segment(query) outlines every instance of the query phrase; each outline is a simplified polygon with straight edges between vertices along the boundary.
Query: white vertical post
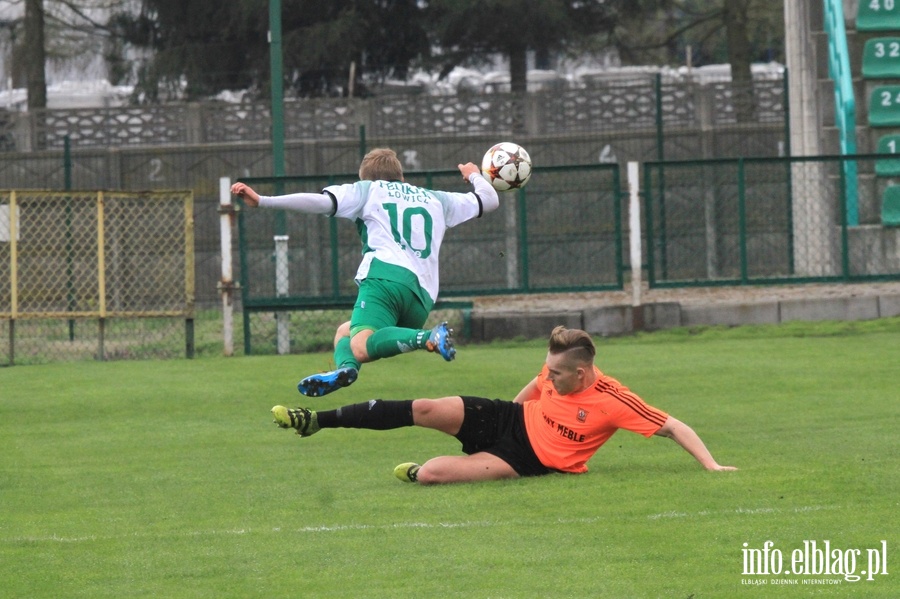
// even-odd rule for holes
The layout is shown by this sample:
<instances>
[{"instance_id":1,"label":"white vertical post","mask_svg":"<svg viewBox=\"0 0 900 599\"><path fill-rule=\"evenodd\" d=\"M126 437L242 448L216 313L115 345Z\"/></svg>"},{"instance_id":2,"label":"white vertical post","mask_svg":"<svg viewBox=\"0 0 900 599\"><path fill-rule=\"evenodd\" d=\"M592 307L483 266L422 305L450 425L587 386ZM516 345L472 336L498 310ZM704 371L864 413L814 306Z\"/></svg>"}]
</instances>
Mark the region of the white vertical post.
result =
<instances>
[{"instance_id":1,"label":"white vertical post","mask_svg":"<svg viewBox=\"0 0 900 599\"><path fill-rule=\"evenodd\" d=\"M788 73L790 127L790 155L795 156L817 156L822 154L822 135L820 123L820 100L817 60L817 37L813 30L813 16L823 10L822 2L815 0L795 0L784 3L785 39L785 56ZM824 184L829 178L826 170L827 162L791 162L793 242L795 274L809 276L833 275L839 272L839 257L831 253L836 246L837 228L830 224L837 222L835 210L838 205L839 190L832 183Z\"/></svg>"},{"instance_id":2,"label":"white vertical post","mask_svg":"<svg viewBox=\"0 0 900 599\"><path fill-rule=\"evenodd\" d=\"M220 244L221 266L221 278L219 286L222 297L223 321L223 352L225 356L232 356L234 351L233 334L233 281L231 223L233 213L230 188L232 184L229 177L221 177L219 181L220 211Z\"/></svg>"},{"instance_id":3,"label":"white vertical post","mask_svg":"<svg viewBox=\"0 0 900 599\"><path fill-rule=\"evenodd\" d=\"M288 243L289 235L275 235L274 239L275 243L275 275L276 297L286 297L289 293ZM277 339L277 351L279 355L290 354L289 313L278 311L276 315Z\"/></svg>"},{"instance_id":4,"label":"white vertical post","mask_svg":"<svg viewBox=\"0 0 900 599\"><path fill-rule=\"evenodd\" d=\"M632 307L641 306L642 261L640 203L639 196L640 189L639 180L639 167L638 162L627 162L627 173L629 189L629 228L630 260L632 276Z\"/></svg>"}]
</instances>

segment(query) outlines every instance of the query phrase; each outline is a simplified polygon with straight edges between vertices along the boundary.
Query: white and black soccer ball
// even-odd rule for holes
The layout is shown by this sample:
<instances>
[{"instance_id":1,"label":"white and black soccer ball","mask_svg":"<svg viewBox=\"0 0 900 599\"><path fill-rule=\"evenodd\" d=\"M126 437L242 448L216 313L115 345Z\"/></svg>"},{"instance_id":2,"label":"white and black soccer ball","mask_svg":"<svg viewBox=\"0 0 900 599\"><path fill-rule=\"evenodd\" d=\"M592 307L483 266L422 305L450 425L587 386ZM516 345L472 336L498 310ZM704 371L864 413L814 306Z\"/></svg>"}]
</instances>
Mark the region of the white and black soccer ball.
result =
<instances>
[{"instance_id":1,"label":"white and black soccer ball","mask_svg":"<svg viewBox=\"0 0 900 599\"><path fill-rule=\"evenodd\" d=\"M497 191L507 191L523 187L529 181L532 171L532 164L531 159L527 151L517 144L509 142L501 142L491 147L483 157L481 168L483 174Z\"/></svg>"}]
</instances>

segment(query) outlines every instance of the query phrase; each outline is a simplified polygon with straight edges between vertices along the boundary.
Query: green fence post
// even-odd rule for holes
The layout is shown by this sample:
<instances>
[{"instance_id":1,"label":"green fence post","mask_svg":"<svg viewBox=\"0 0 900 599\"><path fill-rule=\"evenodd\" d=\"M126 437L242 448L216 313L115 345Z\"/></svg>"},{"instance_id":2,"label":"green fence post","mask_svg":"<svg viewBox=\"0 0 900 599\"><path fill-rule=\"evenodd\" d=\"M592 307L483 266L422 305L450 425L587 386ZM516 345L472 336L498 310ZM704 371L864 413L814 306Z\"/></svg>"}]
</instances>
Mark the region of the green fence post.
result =
<instances>
[{"instance_id":1,"label":"green fence post","mask_svg":"<svg viewBox=\"0 0 900 599\"><path fill-rule=\"evenodd\" d=\"M615 233L616 239L616 277L618 288L624 288L624 271L623 244L622 209L622 202L629 198L629 194L621 190L620 172L617 167L612 170L613 177Z\"/></svg>"},{"instance_id":2,"label":"green fence post","mask_svg":"<svg viewBox=\"0 0 900 599\"><path fill-rule=\"evenodd\" d=\"M330 241L331 263L332 289L332 298L339 298L341 294L340 291L339 245L337 219L335 218L329 218L329 229ZM334 181L333 177L329 177L328 181L328 185L333 185Z\"/></svg>"},{"instance_id":3,"label":"green fence post","mask_svg":"<svg viewBox=\"0 0 900 599\"><path fill-rule=\"evenodd\" d=\"M664 139L663 126L662 103L662 92L661 73L657 73L655 77L656 112L657 148L657 161L664 161Z\"/></svg>"},{"instance_id":4,"label":"green fence post","mask_svg":"<svg viewBox=\"0 0 900 599\"><path fill-rule=\"evenodd\" d=\"M527 292L530 286L529 279L529 270L527 222L526 192L525 188L519 188L517 195L519 219L519 227L520 235L519 244L521 260L520 265L522 278L521 283L522 291Z\"/></svg>"},{"instance_id":5,"label":"green fence post","mask_svg":"<svg viewBox=\"0 0 900 599\"><path fill-rule=\"evenodd\" d=\"M658 201L659 205L660 265L661 276L664 280L668 278L667 243L667 225L666 220L665 191L665 166L660 163L658 176L659 190Z\"/></svg>"},{"instance_id":6,"label":"green fence post","mask_svg":"<svg viewBox=\"0 0 900 599\"><path fill-rule=\"evenodd\" d=\"M281 0L269 0L269 42L271 105L271 136L273 152L273 173L277 178L285 175L284 148L283 86L282 28L281 17L282 10Z\"/></svg>"},{"instance_id":7,"label":"green fence post","mask_svg":"<svg viewBox=\"0 0 900 599\"><path fill-rule=\"evenodd\" d=\"M67 310L72 313L75 308L72 256L72 224L71 220L72 202L71 196L67 196L65 208L66 268ZM71 191L72 183L71 179L72 175L71 146L69 135L64 135L64 191ZM69 341L73 343L75 336L75 319L68 319L68 328Z\"/></svg>"},{"instance_id":8,"label":"green fence post","mask_svg":"<svg viewBox=\"0 0 900 599\"><path fill-rule=\"evenodd\" d=\"M247 265L245 234L245 228L243 210L243 203L241 199L237 197L236 205L238 232L240 275L240 289L242 305L244 346L244 355L251 355L252 351L250 323L250 312L247 307L247 303L249 294L249 277Z\"/></svg>"},{"instance_id":9,"label":"green fence post","mask_svg":"<svg viewBox=\"0 0 900 599\"><path fill-rule=\"evenodd\" d=\"M336 218L330 218L329 223L331 261L332 289L332 296L336 298L340 297L340 282L339 253L338 230Z\"/></svg>"},{"instance_id":10,"label":"green fence post","mask_svg":"<svg viewBox=\"0 0 900 599\"><path fill-rule=\"evenodd\" d=\"M745 175L744 158L738 158L738 208L739 230L739 241L740 263L741 280L742 284L748 283L747 234L746 208L745 203Z\"/></svg>"},{"instance_id":11,"label":"green fence post","mask_svg":"<svg viewBox=\"0 0 900 599\"><path fill-rule=\"evenodd\" d=\"M792 154L790 133L791 135L790 122L790 106L789 83L789 71L785 66L783 77L783 89L784 133L784 152L785 156L790 157Z\"/></svg>"},{"instance_id":12,"label":"green fence post","mask_svg":"<svg viewBox=\"0 0 900 599\"><path fill-rule=\"evenodd\" d=\"M645 224L646 246L647 278L649 286L654 286L655 280L654 240L652 211L653 205L653 198L651 182L651 172L656 165L644 164L644 216Z\"/></svg>"},{"instance_id":13,"label":"green fence post","mask_svg":"<svg viewBox=\"0 0 900 599\"><path fill-rule=\"evenodd\" d=\"M850 205L847 200L848 196L856 191L854 189L848 190L846 185L848 176L853 176L855 179L855 161L853 161L853 173L848 172L847 163L847 157L841 157L840 179L841 181L840 189L841 199L840 207L841 215L841 247L842 275L845 280L849 279L850 273L849 254L848 221L856 215L852 212L855 207ZM858 223L851 221L854 225Z\"/></svg>"},{"instance_id":14,"label":"green fence post","mask_svg":"<svg viewBox=\"0 0 900 599\"><path fill-rule=\"evenodd\" d=\"M71 178L72 174L71 153L71 146L70 137L68 134L64 136L64 188L67 192L71 190L72 183Z\"/></svg>"},{"instance_id":15,"label":"green fence post","mask_svg":"<svg viewBox=\"0 0 900 599\"><path fill-rule=\"evenodd\" d=\"M195 324L193 318L187 318L185 321L185 355L187 359L193 359L195 355Z\"/></svg>"},{"instance_id":16,"label":"green fence post","mask_svg":"<svg viewBox=\"0 0 900 599\"><path fill-rule=\"evenodd\" d=\"M793 165L790 132L789 72L785 67L783 79L784 108L785 118L784 126L785 134L784 149L785 147L785 158L787 205L787 231L788 271L791 275L795 274L794 245L793 208L793 187L792 183Z\"/></svg>"},{"instance_id":17,"label":"green fence post","mask_svg":"<svg viewBox=\"0 0 900 599\"><path fill-rule=\"evenodd\" d=\"M283 85L282 26L282 9L281 0L269 0L270 71L271 101L271 136L273 156L273 176L278 177L284 177L286 169L285 163ZM275 235L286 235L286 218L283 210L275 213ZM280 195L284 193L282 182L276 182L275 195Z\"/></svg>"},{"instance_id":18,"label":"green fence post","mask_svg":"<svg viewBox=\"0 0 900 599\"><path fill-rule=\"evenodd\" d=\"M661 276L665 279L667 275L666 221L665 216L665 180L664 167L660 165L658 179L659 186L660 232L660 258ZM665 160L662 101L662 73L657 73L655 77L656 110L657 150L657 160L661 163ZM653 252L652 247L648 249L648 254Z\"/></svg>"},{"instance_id":19,"label":"green fence post","mask_svg":"<svg viewBox=\"0 0 900 599\"><path fill-rule=\"evenodd\" d=\"M359 125L359 154L360 160L364 157L367 151L366 128L365 124Z\"/></svg>"}]
</instances>

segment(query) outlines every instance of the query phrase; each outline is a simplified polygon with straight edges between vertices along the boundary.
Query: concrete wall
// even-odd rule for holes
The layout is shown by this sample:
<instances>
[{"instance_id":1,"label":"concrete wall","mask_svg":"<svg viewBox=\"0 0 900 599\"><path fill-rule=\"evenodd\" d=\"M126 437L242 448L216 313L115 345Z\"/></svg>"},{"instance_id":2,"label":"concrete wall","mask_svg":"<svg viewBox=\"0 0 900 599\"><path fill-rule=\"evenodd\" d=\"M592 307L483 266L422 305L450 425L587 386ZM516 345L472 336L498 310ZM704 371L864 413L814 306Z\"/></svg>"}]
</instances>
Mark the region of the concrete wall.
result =
<instances>
[{"instance_id":1,"label":"concrete wall","mask_svg":"<svg viewBox=\"0 0 900 599\"><path fill-rule=\"evenodd\" d=\"M820 321L824 320L853 321L900 316L900 294L885 294L862 297L851 297L792 299L739 303L699 305L681 304L674 302L651 303L640 306L620 305L572 310L571 309L479 314L476 309L471 316L471 338L475 341L488 341L498 339L538 339L546 337L556 325L582 329L593 335L610 336L629 334L641 330L651 331L679 327L724 325L775 324L793 321Z\"/></svg>"}]
</instances>

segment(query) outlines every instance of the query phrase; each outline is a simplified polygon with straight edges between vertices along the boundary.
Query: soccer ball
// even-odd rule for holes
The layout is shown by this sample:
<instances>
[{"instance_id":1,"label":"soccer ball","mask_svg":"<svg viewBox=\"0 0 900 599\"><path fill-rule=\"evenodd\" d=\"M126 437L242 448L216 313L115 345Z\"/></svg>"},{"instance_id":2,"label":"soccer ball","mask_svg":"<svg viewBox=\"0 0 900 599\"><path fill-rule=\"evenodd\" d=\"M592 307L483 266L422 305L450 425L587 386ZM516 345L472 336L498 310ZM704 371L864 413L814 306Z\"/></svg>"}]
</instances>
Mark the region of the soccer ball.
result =
<instances>
[{"instance_id":1,"label":"soccer ball","mask_svg":"<svg viewBox=\"0 0 900 599\"><path fill-rule=\"evenodd\" d=\"M523 187L530 178L532 170L532 163L528 152L519 145L509 142L501 142L491 147L483 157L481 168L484 175L497 191L506 191Z\"/></svg>"}]
</instances>

